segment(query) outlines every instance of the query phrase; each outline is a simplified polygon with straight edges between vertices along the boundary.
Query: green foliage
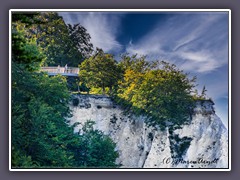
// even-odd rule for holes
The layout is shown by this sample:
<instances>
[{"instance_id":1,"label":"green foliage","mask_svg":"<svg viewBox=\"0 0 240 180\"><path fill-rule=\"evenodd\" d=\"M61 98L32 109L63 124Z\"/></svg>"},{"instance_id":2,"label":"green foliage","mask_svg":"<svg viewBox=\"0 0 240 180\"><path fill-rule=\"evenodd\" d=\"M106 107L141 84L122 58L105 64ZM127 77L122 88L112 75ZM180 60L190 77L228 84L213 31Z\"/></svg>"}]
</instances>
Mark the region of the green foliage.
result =
<instances>
[{"instance_id":1,"label":"green foliage","mask_svg":"<svg viewBox=\"0 0 240 180\"><path fill-rule=\"evenodd\" d=\"M102 88L93 88L95 87L91 88L89 93L92 94L111 94L110 90L107 86L107 88L105 88L105 92L104 93Z\"/></svg>"},{"instance_id":2,"label":"green foliage","mask_svg":"<svg viewBox=\"0 0 240 180\"><path fill-rule=\"evenodd\" d=\"M26 33L24 29L24 24L23 26L20 22L19 24L14 24L12 27L12 61L25 66L25 68L31 71L37 70L40 66L45 60L45 56L44 55L41 51L41 49L37 46L36 39L27 39L26 37Z\"/></svg>"},{"instance_id":3,"label":"green foliage","mask_svg":"<svg viewBox=\"0 0 240 180\"><path fill-rule=\"evenodd\" d=\"M126 57L122 62L125 71L123 80L118 84L120 84L117 97L131 103L132 107L131 108L134 112L138 113L142 113L146 114L149 118L148 119L147 124L153 126L159 126L162 130L167 126L179 126L186 123L190 120L190 116L193 106L193 99L191 95L194 86L195 78L189 79L186 74L181 71L177 69L175 65L172 65L165 62L157 62L150 63L145 61L144 57L137 58Z\"/></svg>"},{"instance_id":4,"label":"green foliage","mask_svg":"<svg viewBox=\"0 0 240 180\"><path fill-rule=\"evenodd\" d=\"M80 92L84 92L88 94L89 94L90 88L87 87L85 83L81 82L79 82L79 90Z\"/></svg>"},{"instance_id":5,"label":"green foliage","mask_svg":"<svg viewBox=\"0 0 240 180\"><path fill-rule=\"evenodd\" d=\"M119 156L117 151L115 151L116 144L106 135L104 135L102 131L96 130L94 130L93 125L96 123L92 121L87 121L83 126L82 130L80 131L81 137L80 142L81 140L81 147L79 159L78 161L82 167L90 167L92 168L97 167L101 168L118 167L115 163L116 158Z\"/></svg>"},{"instance_id":6,"label":"green foliage","mask_svg":"<svg viewBox=\"0 0 240 180\"><path fill-rule=\"evenodd\" d=\"M16 22L13 23L12 36L12 74L11 78L12 83L11 112L11 127L12 167L15 168L59 168L82 167L92 167L95 161L94 167L104 166L103 162L108 167L116 167L115 160L118 154L114 151L115 145L110 139L99 131L89 131L85 128L85 132L81 135L73 134L74 126L69 126L67 119L72 116L68 106L70 97L67 86L67 80L62 76L58 76L50 77L46 74L36 72L39 68L44 59L41 50L34 39L36 38L23 29L33 23L30 15L30 24L24 24L21 22L29 22L29 17L21 15L15 18ZM104 154L95 156L94 153L98 151L103 153L100 148L104 149ZM84 156L89 152L91 152L89 156ZM99 143L95 145L91 145L97 142ZM21 20L22 17L27 19ZM91 143L87 146L84 144Z\"/></svg>"},{"instance_id":7,"label":"green foliage","mask_svg":"<svg viewBox=\"0 0 240 180\"><path fill-rule=\"evenodd\" d=\"M12 21L15 22L20 22L25 24L26 26L27 27L28 27L33 24L38 23L42 23L39 21L38 20L37 16L41 14L38 12L12 12Z\"/></svg>"},{"instance_id":8,"label":"green foliage","mask_svg":"<svg viewBox=\"0 0 240 180\"><path fill-rule=\"evenodd\" d=\"M90 42L91 37L90 36L87 32L87 31L84 27L79 24L72 25L68 24L68 30L69 36L73 45L74 48L78 48L76 49L81 53L82 59L79 60L82 60L86 58L89 58L91 54L93 51L93 46ZM75 65L77 66L79 63ZM80 58L79 56L78 58Z\"/></svg>"},{"instance_id":9,"label":"green foliage","mask_svg":"<svg viewBox=\"0 0 240 180\"><path fill-rule=\"evenodd\" d=\"M211 98L208 98L206 93L207 91L206 87L204 85L201 93L200 95L197 90L196 88L194 92L193 91L193 95L192 95L194 100L197 101L203 101L207 100L213 102Z\"/></svg>"},{"instance_id":10,"label":"green foliage","mask_svg":"<svg viewBox=\"0 0 240 180\"><path fill-rule=\"evenodd\" d=\"M53 12L45 12L38 16L38 18L42 23L33 25L32 28L32 35L37 38L38 45L44 49L44 53L47 57L47 59L45 63L45 65L52 66L58 66L56 65L64 66L66 63L70 66L77 66L81 61L82 57L81 53L77 48L73 42L69 34L68 29L62 18L57 13Z\"/></svg>"},{"instance_id":11,"label":"green foliage","mask_svg":"<svg viewBox=\"0 0 240 180\"><path fill-rule=\"evenodd\" d=\"M80 66L80 73L79 71L80 80L89 88L102 88L103 95L107 92L105 91L107 87L110 89L110 93L112 91L113 87L117 85L117 83L120 78L120 69L117 65L116 61L114 60L112 55L108 54L104 54L103 50L99 50L93 56L88 59L85 60Z\"/></svg>"},{"instance_id":12,"label":"green foliage","mask_svg":"<svg viewBox=\"0 0 240 180\"><path fill-rule=\"evenodd\" d=\"M78 91L79 87L79 81L78 77L74 77L68 76L66 77L67 81L67 86L70 92L71 90L72 92L75 91L75 92Z\"/></svg>"},{"instance_id":13,"label":"green foliage","mask_svg":"<svg viewBox=\"0 0 240 180\"><path fill-rule=\"evenodd\" d=\"M119 81L118 95L119 97L128 101L131 102L132 99L134 94L136 94L135 91L136 90L140 87L144 78L145 73L156 67L156 63L148 62L145 60L145 56L142 56L138 58L137 55L130 56L124 55L123 57L122 55L122 60L119 64L119 65L124 72L122 81Z\"/></svg>"},{"instance_id":14,"label":"green foliage","mask_svg":"<svg viewBox=\"0 0 240 180\"><path fill-rule=\"evenodd\" d=\"M73 153L67 150L67 145L71 143L74 139L79 139L73 136L73 130L67 126L65 118L66 117L70 116L70 112L67 106L69 95L66 85L65 79L61 77L56 77L50 78L46 75L32 73L18 68L14 64L12 79L13 88L12 89L12 145L17 150L23 151L26 155L31 157L32 161L37 162L39 166L50 167L68 167L73 165Z\"/></svg>"},{"instance_id":15,"label":"green foliage","mask_svg":"<svg viewBox=\"0 0 240 180\"><path fill-rule=\"evenodd\" d=\"M185 136L185 137L180 138L179 135L174 134L170 134L169 138L170 142L170 146L172 158L176 159L180 159L184 157L183 156L187 153L186 152L190 145L192 140L192 138L188 137Z\"/></svg>"},{"instance_id":16,"label":"green foliage","mask_svg":"<svg viewBox=\"0 0 240 180\"><path fill-rule=\"evenodd\" d=\"M137 54L130 56L128 54L124 54L122 55L121 56L121 60L119 64L123 71L130 70L134 71L136 73L143 73L151 70L157 67L157 62L151 61L153 62L146 61L146 56L140 56L140 58Z\"/></svg>"},{"instance_id":17,"label":"green foliage","mask_svg":"<svg viewBox=\"0 0 240 180\"><path fill-rule=\"evenodd\" d=\"M205 86L204 85L202 91L201 96L202 98L206 98L206 91L207 91Z\"/></svg>"},{"instance_id":18,"label":"green foliage","mask_svg":"<svg viewBox=\"0 0 240 180\"><path fill-rule=\"evenodd\" d=\"M14 146L13 148L12 146L12 166L18 168L33 168L38 167L38 163L37 162L33 162L31 158L31 156L26 156L26 154L22 152L18 151L20 150L15 150Z\"/></svg>"},{"instance_id":19,"label":"green foliage","mask_svg":"<svg viewBox=\"0 0 240 180\"><path fill-rule=\"evenodd\" d=\"M43 65L48 66L58 66L56 65L64 66L66 63L70 66L78 66L85 58L89 57L93 50L93 46L90 42L90 36L84 27L78 24L73 26L65 24L62 17L55 12L43 12L39 13L14 13L12 16L13 23L22 24L29 39L35 39L36 45L42 48L42 51L47 58Z\"/></svg>"},{"instance_id":20,"label":"green foliage","mask_svg":"<svg viewBox=\"0 0 240 180\"><path fill-rule=\"evenodd\" d=\"M59 76L51 77L51 78L44 74L39 74L26 71L20 67L13 65L12 82L13 85L12 90L12 148L13 146L12 155L13 156L12 163L13 167L40 167L38 168L47 167L53 168L59 167L63 168L72 167L116 167L115 160L117 156L117 152L114 151L115 145L110 139L101 132L97 130L93 130L90 126L86 125L83 129L83 134L79 135L73 133L73 127L69 127L67 123L66 117L70 117L70 112L68 106L69 93L66 84L66 78Z\"/></svg>"}]
</instances>

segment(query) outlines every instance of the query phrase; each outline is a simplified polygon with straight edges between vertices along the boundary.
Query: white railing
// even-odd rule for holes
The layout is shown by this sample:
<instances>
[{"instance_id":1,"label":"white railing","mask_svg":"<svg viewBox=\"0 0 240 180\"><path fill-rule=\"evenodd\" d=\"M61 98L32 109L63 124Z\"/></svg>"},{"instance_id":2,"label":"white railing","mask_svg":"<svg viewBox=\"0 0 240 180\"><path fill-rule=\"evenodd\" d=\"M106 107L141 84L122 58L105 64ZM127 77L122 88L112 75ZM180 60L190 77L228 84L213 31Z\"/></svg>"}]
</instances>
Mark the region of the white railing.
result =
<instances>
[{"instance_id":1,"label":"white railing","mask_svg":"<svg viewBox=\"0 0 240 180\"><path fill-rule=\"evenodd\" d=\"M41 71L43 71L49 73L54 73L59 74L57 73L62 74L79 74L79 68L71 67L66 68L64 67L41 67Z\"/></svg>"}]
</instances>

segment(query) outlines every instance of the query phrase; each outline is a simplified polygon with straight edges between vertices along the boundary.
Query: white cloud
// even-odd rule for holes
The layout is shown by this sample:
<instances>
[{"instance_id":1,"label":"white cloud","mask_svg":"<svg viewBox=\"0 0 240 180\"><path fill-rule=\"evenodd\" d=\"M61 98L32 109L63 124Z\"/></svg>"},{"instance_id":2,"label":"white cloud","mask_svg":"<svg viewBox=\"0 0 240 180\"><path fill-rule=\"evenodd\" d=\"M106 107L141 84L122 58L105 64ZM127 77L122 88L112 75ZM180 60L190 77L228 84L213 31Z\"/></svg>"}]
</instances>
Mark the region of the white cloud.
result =
<instances>
[{"instance_id":1,"label":"white cloud","mask_svg":"<svg viewBox=\"0 0 240 180\"><path fill-rule=\"evenodd\" d=\"M181 51L176 53L176 55L184 60L186 60L180 67L185 70L188 71L194 71L199 73L210 72L218 68L227 63L226 59L225 58L223 62L222 59L224 58L219 59L217 54L214 53L216 52L211 52L207 50L201 50L203 51L191 52Z\"/></svg>"},{"instance_id":2,"label":"white cloud","mask_svg":"<svg viewBox=\"0 0 240 180\"><path fill-rule=\"evenodd\" d=\"M140 54L149 55L154 58L163 57L169 61L176 64L184 70L192 72L201 73L211 72L228 63L228 47L227 43L228 31L226 16L222 14L197 14L193 15L186 14L182 15L177 15L170 18L165 22L160 22L156 27L137 42L130 45L125 49L132 54L136 53Z\"/></svg>"},{"instance_id":3,"label":"white cloud","mask_svg":"<svg viewBox=\"0 0 240 180\"><path fill-rule=\"evenodd\" d=\"M62 12L60 13L59 13L64 19L67 24L74 24L79 23L84 26L87 30L91 37L91 41L94 46L95 47L102 48L104 51L113 52L122 48L121 44L116 40L117 35L119 30L120 20L121 16L123 16L123 14L117 14L114 16L110 16L105 13L99 12Z\"/></svg>"},{"instance_id":4,"label":"white cloud","mask_svg":"<svg viewBox=\"0 0 240 180\"><path fill-rule=\"evenodd\" d=\"M219 20L220 16L210 15L204 14L206 15L197 17L193 20L186 22L186 25L181 28L181 31L185 32L189 32L184 36L180 37L178 41L176 42L176 46L174 47L174 51L189 44L190 44L196 40L200 38L198 37L204 36L204 33L207 33L208 28L217 21ZM191 29L191 31L188 30Z\"/></svg>"}]
</instances>

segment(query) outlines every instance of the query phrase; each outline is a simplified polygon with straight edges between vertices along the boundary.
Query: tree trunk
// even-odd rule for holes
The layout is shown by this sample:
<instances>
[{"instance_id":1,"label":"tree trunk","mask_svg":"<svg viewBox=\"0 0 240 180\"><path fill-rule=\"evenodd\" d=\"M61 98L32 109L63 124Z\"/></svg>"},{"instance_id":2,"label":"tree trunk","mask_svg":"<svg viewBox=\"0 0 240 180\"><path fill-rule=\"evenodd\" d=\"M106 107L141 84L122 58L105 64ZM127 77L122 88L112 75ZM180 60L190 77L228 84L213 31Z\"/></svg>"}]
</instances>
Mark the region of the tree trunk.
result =
<instances>
[{"instance_id":1,"label":"tree trunk","mask_svg":"<svg viewBox=\"0 0 240 180\"><path fill-rule=\"evenodd\" d=\"M109 91L110 95L112 95L112 89L113 89L111 85L109 88L110 93Z\"/></svg>"},{"instance_id":2,"label":"tree trunk","mask_svg":"<svg viewBox=\"0 0 240 180\"><path fill-rule=\"evenodd\" d=\"M102 88L102 94L105 95L105 85L103 83Z\"/></svg>"}]
</instances>

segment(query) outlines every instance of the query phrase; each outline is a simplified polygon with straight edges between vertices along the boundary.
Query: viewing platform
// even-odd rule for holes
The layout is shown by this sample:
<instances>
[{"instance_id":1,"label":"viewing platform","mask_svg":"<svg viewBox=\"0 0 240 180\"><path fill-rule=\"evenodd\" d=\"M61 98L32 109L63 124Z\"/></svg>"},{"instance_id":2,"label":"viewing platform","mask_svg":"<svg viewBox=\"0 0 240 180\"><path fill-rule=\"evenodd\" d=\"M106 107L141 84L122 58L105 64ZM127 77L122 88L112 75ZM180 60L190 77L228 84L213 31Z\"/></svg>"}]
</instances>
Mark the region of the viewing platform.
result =
<instances>
[{"instance_id":1,"label":"viewing platform","mask_svg":"<svg viewBox=\"0 0 240 180\"><path fill-rule=\"evenodd\" d=\"M59 74L65 76L72 76L77 77L79 73L79 68L73 67L66 67L68 68L62 67L41 67L41 70L39 71L47 72L49 76L54 76Z\"/></svg>"}]
</instances>

